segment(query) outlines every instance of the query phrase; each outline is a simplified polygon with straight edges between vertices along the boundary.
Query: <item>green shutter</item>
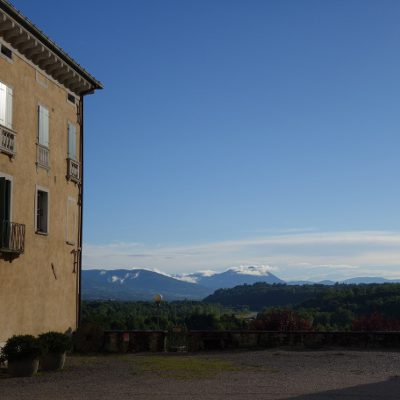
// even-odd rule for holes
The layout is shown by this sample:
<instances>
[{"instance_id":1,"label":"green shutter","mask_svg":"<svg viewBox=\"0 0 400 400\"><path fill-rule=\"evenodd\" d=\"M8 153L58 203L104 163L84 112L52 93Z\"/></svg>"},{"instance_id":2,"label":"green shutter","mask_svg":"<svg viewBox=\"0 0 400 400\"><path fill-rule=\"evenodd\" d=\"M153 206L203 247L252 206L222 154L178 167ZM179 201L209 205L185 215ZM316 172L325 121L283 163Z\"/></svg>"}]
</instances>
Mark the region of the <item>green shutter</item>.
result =
<instances>
[{"instance_id":1,"label":"green shutter","mask_svg":"<svg viewBox=\"0 0 400 400\"><path fill-rule=\"evenodd\" d=\"M5 186L5 219L8 221L10 221L11 217L11 181L10 181L6 179Z\"/></svg>"},{"instance_id":2,"label":"green shutter","mask_svg":"<svg viewBox=\"0 0 400 400\"><path fill-rule=\"evenodd\" d=\"M1 247L7 247L9 234L7 221L8 223L10 219L11 186L11 182L4 178L0 178L0 239Z\"/></svg>"},{"instance_id":3,"label":"green shutter","mask_svg":"<svg viewBox=\"0 0 400 400\"><path fill-rule=\"evenodd\" d=\"M10 181L5 178L1 177L0 180L0 222L7 221L11 220L10 219L11 197L11 181Z\"/></svg>"},{"instance_id":4,"label":"green shutter","mask_svg":"<svg viewBox=\"0 0 400 400\"><path fill-rule=\"evenodd\" d=\"M0 222L2 225L3 221L7 220L7 211L9 208L7 200L7 188L6 179L4 178L0 178Z\"/></svg>"}]
</instances>

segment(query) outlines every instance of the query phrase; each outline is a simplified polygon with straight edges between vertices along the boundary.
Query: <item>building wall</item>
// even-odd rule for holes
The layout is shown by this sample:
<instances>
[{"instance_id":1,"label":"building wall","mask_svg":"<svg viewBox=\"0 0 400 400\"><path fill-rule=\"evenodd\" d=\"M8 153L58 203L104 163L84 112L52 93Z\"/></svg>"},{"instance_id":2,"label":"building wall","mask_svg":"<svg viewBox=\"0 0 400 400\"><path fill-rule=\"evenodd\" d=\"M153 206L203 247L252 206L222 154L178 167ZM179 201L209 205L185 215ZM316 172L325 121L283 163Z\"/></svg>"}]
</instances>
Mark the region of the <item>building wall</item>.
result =
<instances>
[{"instance_id":1,"label":"building wall","mask_svg":"<svg viewBox=\"0 0 400 400\"><path fill-rule=\"evenodd\" d=\"M16 146L16 156L11 159L5 154L0 154L0 173L12 176L12 222L26 224L25 243L25 252L11 262L0 258L0 344L14 334L31 334L36 335L50 330L63 331L76 328L77 318L77 283L79 274L76 266L74 271L74 252L78 247L79 214L78 209L79 188L77 184L67 179L68 121L77 125L77 154L80 159L79 139L78 108L67 101L67 90L57 83L44 75L38 75L38 69L20 55L14 53L12 62L0 55L0 81L13 88L13 130L17 133ZM39 103L49 109L49 133L50 167L49 171L36 166L36 148L38 129L38 107ZM36 184L49 190L49 231L47 236L35 233L35 208ZM77 220L74 232L74 245L67 244L67 203L69 198L73 199Z\"/></svg>"}]
</instances>

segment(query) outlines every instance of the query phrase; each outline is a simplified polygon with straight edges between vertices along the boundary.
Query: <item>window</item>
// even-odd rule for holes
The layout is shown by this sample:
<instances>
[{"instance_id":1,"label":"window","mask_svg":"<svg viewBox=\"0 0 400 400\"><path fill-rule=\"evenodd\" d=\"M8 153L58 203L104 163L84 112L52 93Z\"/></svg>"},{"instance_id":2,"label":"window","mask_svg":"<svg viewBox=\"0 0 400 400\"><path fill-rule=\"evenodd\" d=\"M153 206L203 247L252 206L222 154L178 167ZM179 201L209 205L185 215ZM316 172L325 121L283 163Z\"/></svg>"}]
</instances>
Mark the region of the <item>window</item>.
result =
<instances>
[{"instance_id":1,"label":"window","mask_svg":"<svg viewBox=\"0 0 400 400\"><path fill-rule=\"evenodd\" d=\"M77 140L76 126L74 124L68 123L68 158L75 160L77 159L77 148L76 144Z\"/></svg>"},{"instance_id":2,"label":"window","mask_svg":"<svg viewBox=\"0 0 400 400\"><path fill-rule=\"evenodd\" d=\"M76 103L76 99L75 96L71 95L73 94L68 93L67 98L68 102L70 102L70 103L74 104Z\"/></svg>"},{"instance_id":3,"label":"window","mask_svg":"<svg viewBox=\"0 0 400 400\"><path fill-rule=\"evenodd\" d=\"M7 47L3 45L1 45L1 53L8 58L12 60L12 50Z\"/></svg>"},{"instance_id":4,"label":"window","mask_svg":"<svg viewBox=\"0 0 400 400\"><path fill-rule=\"evenodd\" d=\"M13 89L0 82L0 124L12 130L12 115L13 93Z\"/></svg>"},{"instance_id":5,"label":"window","mask_svg":"<svg viewBox=\"0 0 400 400\"><path fill-rule=\"evenodd\" d=\"M47 234L48 232L48 225L49 203L48 198L49 196L47 190L37 189L36 194L36 233Z\"/></svg>"},{"instance_id":6,"label":"window","mask_svg":"<svg viewBox=\"0 0 400 400\"><path fill-rule=\"evenodd\" d=\"M76 199L72 198L73 197L68 197L67 202L67 215L66 238L66 242L69 244L74 245L76 241L77 235L77 216L78 208Z\"/></svg>"},{"instance_id":7,"label":"window","mask_svg":"<svg viewBox=\"0 0 400 400\"><path fill-rule=\"evenodd\" d=\"M9 255L14 254L21 254L24 250L24 245L25 225L19 224L12 222L12 178L0 173L0 247L1 257L4 258L5 254ZM8 259L11 261L12 258Z\"/></svg>"},{"instance_id":8,"label":"window","mask_svg":"<svg viewBox=\"0 0 400 400\"><path fill-rule=\"evenodd\" d=\"M49 147L49 113L48 109L40 105L39 104L38 111L38 144L47 148Z\"/></svg>"}]
</instances>

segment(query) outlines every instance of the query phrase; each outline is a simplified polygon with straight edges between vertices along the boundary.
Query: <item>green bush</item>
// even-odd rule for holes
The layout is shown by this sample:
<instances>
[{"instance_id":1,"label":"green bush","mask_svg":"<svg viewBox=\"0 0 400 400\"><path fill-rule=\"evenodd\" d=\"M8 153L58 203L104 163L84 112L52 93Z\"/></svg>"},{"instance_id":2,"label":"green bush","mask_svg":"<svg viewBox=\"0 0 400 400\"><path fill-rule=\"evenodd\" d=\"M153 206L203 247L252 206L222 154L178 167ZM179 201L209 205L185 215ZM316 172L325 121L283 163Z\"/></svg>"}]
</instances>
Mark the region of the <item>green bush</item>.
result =
<instances>
[{"instance_id":1,"label":"green bush","mask_svg":"<svg viewBox=\"0 0 400 400\"><path fill-rule=\"evenodd\" d=\"M72 349L72 342L71 338L67 335L62 333L52 331L39 335L39 340L45 353L63 353Z\"/></svg>"},{"instance_id":2,"label":"green bush","mask_svg":"<svg viewBox=\"0 0 400 400\"><path fill-rule=\"evenodd\" d=\"M90 323L86 323L79 327L73 336L73 343L74 351L81 353L97 353L103 349L104 337L104 331L99 325Z\"/></svg>"},{"instance_id":3,"label":"green bush","mask_svg":"<svg viewBox=\"0 0 400 400\"><path fill-rule=\"evenodd\" d=\"M6 343L1 352L0 358L4 361L16 361L34 359L40 357L43 353L43 349L41 344L38 339L31 335L13 335Z\"/></svg>"}]
</instances>

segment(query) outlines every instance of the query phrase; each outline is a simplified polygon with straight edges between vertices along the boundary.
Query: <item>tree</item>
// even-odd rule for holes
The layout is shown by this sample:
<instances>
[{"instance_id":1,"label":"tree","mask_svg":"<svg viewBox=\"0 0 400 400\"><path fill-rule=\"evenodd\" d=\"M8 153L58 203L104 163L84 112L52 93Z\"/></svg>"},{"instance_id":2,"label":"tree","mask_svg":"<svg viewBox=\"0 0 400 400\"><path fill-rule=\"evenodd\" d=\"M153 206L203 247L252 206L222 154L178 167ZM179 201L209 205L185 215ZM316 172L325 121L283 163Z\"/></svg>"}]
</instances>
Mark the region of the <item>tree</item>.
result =
<instances>
[{"instance_id":1,"label":"tree","mask_svg":"<svg viewBox=\"0 0 400 400\"><path fill-rule=\"evenodd\" d=\"M303 318L298 314L294 311L289 309L272 309L258 315L256 320L254 320L249 324L249 328L258 330L281 331L307 331L312 330L312 323L310 320Z\"/></svg>"}]
</instances>

